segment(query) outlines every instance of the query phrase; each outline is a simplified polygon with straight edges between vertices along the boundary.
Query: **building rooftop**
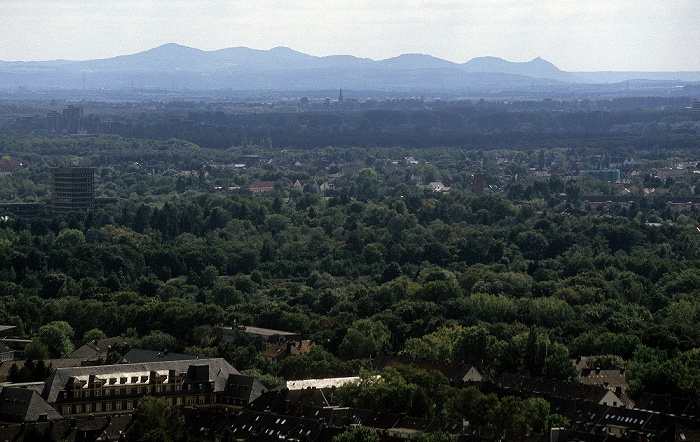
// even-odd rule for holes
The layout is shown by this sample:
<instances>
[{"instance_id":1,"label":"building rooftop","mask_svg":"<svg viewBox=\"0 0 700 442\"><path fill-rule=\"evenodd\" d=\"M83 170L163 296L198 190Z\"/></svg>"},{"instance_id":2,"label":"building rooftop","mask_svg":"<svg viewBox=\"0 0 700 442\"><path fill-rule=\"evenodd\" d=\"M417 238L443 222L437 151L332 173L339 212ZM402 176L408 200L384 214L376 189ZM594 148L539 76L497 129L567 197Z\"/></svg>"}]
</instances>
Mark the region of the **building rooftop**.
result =
<instances>
[{"instance_id":1,"label":"building rooftop","mask_svg":"<svg viewBox=\"0 0 700 442\"><path fill-rule=\"evenodd\" d=\"M49 403L56 403L59 393L72 383L74 387L83 383L88 384L91 376L117 386L132 383L136 380L139 383L150 382L153 375L164 381L168 380L172 370L179 375L195 378L196 381L214 381L214 391L224 391L229 374L238 374L240 373L222 358L213 358L209 359L195 360L166 361L66 368L58 368L46 381L46 386L43 395Z\"/></svg>"},{"instance_id":2,"label":"building rooftop","mask_svg":"<svg viewBox=\"0 0 700 442\"><path fill-rule=\"evenodd\" d=\"M168 350L159 351L136 348L132 348L125 354L123 356L120 363L125 364L169 361L200 360L213 359L211 357L177 353L166 351Z\"/></svg>"}]
</instances>

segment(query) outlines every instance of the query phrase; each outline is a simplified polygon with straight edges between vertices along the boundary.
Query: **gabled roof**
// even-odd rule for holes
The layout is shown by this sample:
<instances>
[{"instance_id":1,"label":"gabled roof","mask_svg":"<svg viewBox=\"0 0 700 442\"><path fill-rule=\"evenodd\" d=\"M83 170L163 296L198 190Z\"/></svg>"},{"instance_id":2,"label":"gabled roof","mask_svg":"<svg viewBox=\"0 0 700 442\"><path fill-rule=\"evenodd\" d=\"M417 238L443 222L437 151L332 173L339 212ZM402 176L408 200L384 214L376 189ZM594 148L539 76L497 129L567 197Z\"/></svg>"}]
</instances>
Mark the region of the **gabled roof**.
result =
<instances>
[{"instance_id":1,"label":"gabled roof","mask_svg":"<svg viewBox=\"0 0 700 442\"><path fill-rule=\"evenodd\" d=\"M115 345L122 345L126 344L125 339L120 336L99 340L89 341L79 348L70 354L70 358L94 358L106 356Z\"/></svg>"},{"instance_id":2,"label":"gabled roof","mask_svg":"<svg viewBox=\"0 0 700 442\"><path fill-rule=\"evenodd\" d=\"M58 368L47 380L43 395L49 403L56 403L60 390L65 390L69 382L74 379L86 381L92 375L102 378L149 375L152 371L159 375L167 376L171 370L180 373L186 374L186 380L200 381L204 371L201 367L206 367L208 381L214 381L214 391L224 391L229 374L238 374L240 373L222 358L212 358L210 359L150 362L141 363L93 366L66 368Z\"/></svg>"},{"instance_id":3,"label":"gabled roof","mask_svg":"<svg viewBox=\"0 0 700 442\"><path fill-rule=\"evenodd\" d=\"M579 380L584 384L593 385L601 385L613 390L618 387L623 391L628 388L628 384L626 380L624 369L606 370L583 368L579 376Z\"/></svg>"}]
</instances>

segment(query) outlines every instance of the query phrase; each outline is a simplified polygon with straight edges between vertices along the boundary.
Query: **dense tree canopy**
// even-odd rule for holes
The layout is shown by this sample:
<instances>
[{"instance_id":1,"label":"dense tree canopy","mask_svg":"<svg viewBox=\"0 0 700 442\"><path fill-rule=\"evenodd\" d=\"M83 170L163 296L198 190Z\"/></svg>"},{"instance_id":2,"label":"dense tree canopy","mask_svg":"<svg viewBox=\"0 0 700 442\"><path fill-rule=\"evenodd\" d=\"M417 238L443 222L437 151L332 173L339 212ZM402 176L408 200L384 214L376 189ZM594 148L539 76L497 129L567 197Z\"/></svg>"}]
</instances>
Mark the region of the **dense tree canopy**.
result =
<instances>
[{"instance_id":1,"label":"dense tree canopy","mask_svg":"<svg viewBox=\"0 0 700 442\"><path fill-rule=\"evenodd\" d=\"M23 162L13 173L0 176L2 202L39 201L49 196L52 166L76 162L98 168L97 195L118 199L91 212L51 217L45 208L32 218L9 216L0 220L0 323L16 325L18 334L34 339L28 353L36 360L70 354L74 337L89 339L121 335L137 346L228 358L239 370L250 370L272 383L280 379L358 375L382 351L483 366L494 374L510 371L567 380L576 375L570 358L593 355L596 364L628 368L631 393L662 392L698 397L700 242L694 208L671 209L668 197L693 198L698 176L662 182L652 171L694 158L700 138L696 113L680 110L662 115L670 122L657 128L660 112L610 112L512 113L469 107L420 112L376 108L343 115L219 115L223 129L216 136L195 130L180 138L151 126L153 140L138 134L70 137L0 134L0 148L8 163ZM447 415L490 425L543 429L558 420L538 400L500 399L468 390L450 392L443 378L404 370L390 370L381 380L369 376L337 393L344 403L427 416ZM218 343L212 328L236 323L293 331L316 343L311 352L273 365L261 359L251 342ZM619 159L636 161L619 166L631 177L628 184L565 177L566 171L606 168ZM492 189L484 197L472 195L473 173L480 171ZM583 197L594 195L611 199L609 209L585 207ZM275 181L271 191L255 195L247 188L253 181ZM322 196L309 184L295 189L294 182L312 179L329 185ZM506 416L471 416L469 409L486 405ZM429 185L434 179L453 189L448 193L435 192ZM194 112L191 120L205 122L213 116ZM632 201L612 204L612 195Z\"/></svg>"}]
</instances>

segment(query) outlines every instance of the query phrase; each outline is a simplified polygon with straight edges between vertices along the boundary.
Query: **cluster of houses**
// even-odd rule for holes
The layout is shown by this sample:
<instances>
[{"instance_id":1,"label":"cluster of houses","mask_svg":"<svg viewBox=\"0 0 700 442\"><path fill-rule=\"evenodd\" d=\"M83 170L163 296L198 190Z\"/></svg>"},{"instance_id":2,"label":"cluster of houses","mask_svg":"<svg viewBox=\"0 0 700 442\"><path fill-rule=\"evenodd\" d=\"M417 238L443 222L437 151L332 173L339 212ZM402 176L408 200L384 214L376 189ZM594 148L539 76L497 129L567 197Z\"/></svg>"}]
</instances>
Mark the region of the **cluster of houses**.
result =
<instances>
[{"instance_id":1,"label":"cluster of houses","mask_svg":"<svg viewBox=\"0 0 700 442\"><path fill-rule=\"evenodd\" d=\"M240 344L244 342L250 342L256 346L260 351L260 356L274 364L280 362L289 357L308 353L314 344L309 340L302 339L301 335L296 333L264 328L241 325L235 325L231 327L216 327L216 335L219 340L223 342L231 342Z\"/></svg>"},{"instance_id":2,"label":"cluster of houses","mask_svg":"<svg viewBox=\"0 0 700 442\"><path fill-rule=\"evenodd\" d=\"M373 359L374 369L379 372L396 364L409 364L429 372L438 371L447 377L453 387L475 386L485 393L494 393L499 396L540 397L549 402L551 412L565 417L570 424L567 428L554 428L543 434L484 427L466 421L456 422L339 406L332 402L333 391L344 384L357 381L357 377L288 381L269 391L257 378L240 373L224 359L130 348L116 364L95 365L96 358L105 358L113 348L125 344L120 337L87 342L75 351L66 366L59 365L46 380L39 382L0 384L0 441L30 441L37 434L51 433L56 440L85 441L120 441L132 425L139 399L147 395L162 398L172 406L181 408L189 432L201 441L328 441L337 435L361 426L369 428L383 441L415 441L421 434L441 432L451 434L457 441L512 441L553 442L576 441L700 441L700 405L699 401L645 393L634 402L624 394L626 383L624 370L583 369L577 381L557 381L520 375L505 374L495 377L481 367L422 359L400 354L381 354ZM311 344L296 333L248 326L235 325L216 329L217 337L223 341L252 343L260 348L262 356L274 362L308 351ZM10 326L2 339L12 339Z\"/></svg>"}]
</instances>

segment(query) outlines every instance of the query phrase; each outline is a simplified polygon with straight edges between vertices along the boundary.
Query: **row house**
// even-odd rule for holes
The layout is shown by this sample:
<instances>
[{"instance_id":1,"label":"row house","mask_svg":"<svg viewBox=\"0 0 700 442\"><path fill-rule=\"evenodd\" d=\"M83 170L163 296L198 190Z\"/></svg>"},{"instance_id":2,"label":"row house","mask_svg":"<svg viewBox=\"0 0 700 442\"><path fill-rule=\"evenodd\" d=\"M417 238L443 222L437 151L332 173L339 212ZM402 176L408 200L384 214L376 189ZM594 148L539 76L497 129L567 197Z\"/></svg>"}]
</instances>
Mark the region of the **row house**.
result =
<instances>
[{"instance_id":1,"label":"row house","mask_svg":"<svg viewBox=\"0 0 700 442\"><path fill-rule=\"evenodd\" d=\"M47 379L43 394L44 399L63 416L90 414L129 412L136 408L138 400L145 395L163 397L169 405L188 406L208 406L225 401L226 388L231 375L239 375L238 371L221 357L203 360L161 361L156 362L65 368L59 368Z\"/></svg>"}]
</instances>

